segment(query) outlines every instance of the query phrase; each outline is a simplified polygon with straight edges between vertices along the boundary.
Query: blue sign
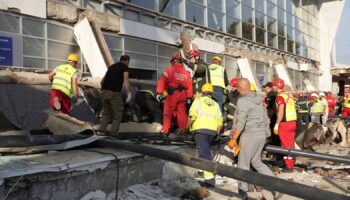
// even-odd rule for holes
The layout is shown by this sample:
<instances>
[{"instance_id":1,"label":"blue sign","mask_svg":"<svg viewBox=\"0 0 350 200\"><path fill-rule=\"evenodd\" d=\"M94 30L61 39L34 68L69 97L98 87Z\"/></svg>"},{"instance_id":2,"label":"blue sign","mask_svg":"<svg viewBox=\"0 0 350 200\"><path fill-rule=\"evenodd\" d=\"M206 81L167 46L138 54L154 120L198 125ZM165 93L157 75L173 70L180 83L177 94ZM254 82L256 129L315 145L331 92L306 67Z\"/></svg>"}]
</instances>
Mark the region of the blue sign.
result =
<instances>
[{"instance_id":1,"label":"blue sign","mask_svg":"<svg viewBox=\"0 0 350 200\"><path fill-rule=\"evenodd\" d=\"M13 65L13 39L10 37L0 36L0 65L4 65L11 66Z\"/></svg>"}]
</instances>

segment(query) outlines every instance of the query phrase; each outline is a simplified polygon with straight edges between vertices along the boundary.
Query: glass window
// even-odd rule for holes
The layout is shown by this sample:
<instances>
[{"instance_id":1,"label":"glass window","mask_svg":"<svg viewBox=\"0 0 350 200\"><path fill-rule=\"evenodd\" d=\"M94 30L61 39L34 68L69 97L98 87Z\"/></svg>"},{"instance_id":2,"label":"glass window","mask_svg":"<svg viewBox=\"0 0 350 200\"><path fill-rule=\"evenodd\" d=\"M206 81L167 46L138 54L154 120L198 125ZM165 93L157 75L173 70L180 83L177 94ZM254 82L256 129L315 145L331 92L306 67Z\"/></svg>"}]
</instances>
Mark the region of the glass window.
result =
<instances>
[{"instance_id":1,"label":"glass window","mask_svg":"<svg viewBox=\"0 0 350 200\"><path fill-rule=\"evenodd\" d=\"M291 27L287 26L287 38L293 40L294 38L294 29Z\"/></svg>"},{"instance_id":2,"label":"glass window","mask_svg":"<svg viewBox=\"0 0 350 200\"><path fill-rule=\"evenodd\" d=\"M75 40L73 36L73 30L70 29L65 27L49 23L47 25L47 29L48 39L51 39L66 42L76 44Z\"/></svg>"},{"instance_id":3,"label":"glass window","mask_svg":"<svg viewBox=\"0 0 350 200\"><path fill-rule=\"evenodd\" d=\"M158 57L158 70L163 71L165 71L166 68L171 66L171 62L170 64L171 59L169 58Z\"/></svg>"},{"instance_id":4,"label":"glass window","mask_svg":"<svg viewBox=\"0 0 350 200\"><path fill-rule=\"evenodd\" d=\"M283 50L285 50L285 38L281 37L282 36L278 36L278 49Z\"/></svg>"},{"instance_id":5,"label":"glass window","mask_svg":"<svg viewBox=\"0 0 350 200\"><path fill-rule=\"evenodd\" d=\"M62 64L64 63L62 61L52 60L48 60L48 69L53 69Z\"/></svg>"},{"instance_id":6,"label":"glass window","mask_svg":"<svg viewBox=\"0 0 350 200\"><path fill-rule=\"evenodd\" d=\"M174 47L162 45L158 44L158 55L161 56L165 57L170 58L173 54L178 53L178 49Z\"/></svg>"},{"instance_id":7,"label":"glass window","mask_svg":"<svg viewBox=\"0 0 350 200\"><path fill-rule=\"evenodd\" d=\"M277 33L277 31L276 24L277 24L275 19L270 17L267 17L267 30L273 32L273 33Z\"/></svg>"},{"instance_id":8,"label":"glass window","mask_svg":"<svg viewBox=\"0 0 350 200\"><path fill-rule=\"evenodd\" d=\"M142 15L140 18L140 22L146 24L153 26L154 26L154 17L152 16L146 15Z\"/></svg>"},{"instance_id":9,"label":"glass window","mask_svg":"<svg viewBox=\"0 0 350 200\"><path fill-rule=\"evenodd\" d=\"M201 4L204 4L204 0L190 0Z\"/></svg>"},{"instance_id":10,"label":"glass window","mask_svg":"<svg viewBox=\"0 0 350 200\"><path fill-rule=\"evenodd\" d=\"M293 49L294 42L291 40L287 40L287 51L291 53L294 53L294 47Z\"/></svg>"},{"instance_id":11,"label":"glass window","mask_svg":"<svg viewBox=\"0 0 350 200\"><path fill-rule=\"evenodd\" d=\"M277 39L276 34L269 32L268 33L268 46L276 48L277 46Z\"/></svg>"},{"instance_id":12,"label":"glass window","mask_svg":"<svg viewBox=\"0 0 350 200\"><path fill-rule=\"evenodd\" d=\"M121 12L122 14L121 8L117 7L113 5L108 5L107 3L106 8L106 13L109 14L114 15L121 16Z\"/></svg>"},{"instance_id":13,"label":"glass window","mask_svg":"<svg viewBox=\"0 0 350 200\"><path fill-rule=\"evenodd\" d=\"M211 28L221 31L223 31L223 18L224 14L210 9L208 11L208 27Z\"/></svg>"},{"instance_id":14,"label":"glass window","mask_svg":"<svg viewBox=\"0 0 350 200\"><path fill-rule=\"evenodd\" d=\"M67 55L70 53L75 53L79 55L81 53L79 53L80 51L78 46L71 45L55 42L49 41L48 44L48 57L51 58L55 59L66 60Z\"/></svg>"},{"instance_id":15,"label":"glass window","mask_svg":"<svg viewBox=\"0 0 350 200\"><path fill-rule=\"evenodd\" d=\"M256 42L263 44L265 44L265 30L257 27L255 28L256 30Z\"/></svg>"},{"instance_id":16,"label":"glass window","mask_svg":"<svg viewBox=\"0 0 350 200\"><path fill-rule=\"evenodd\" d=\"M296 37L295 35L295 40L300 43L302 43L303 39L302 38L302 32L301 32L297 30L295 32Z\"/></svg>"},{"instance_id":17,"label":"glass window","mask_svg":"<svg viewBox=\"0 0 350 200\"><path fill-rule=\"evenodd\" d=\"M287 12L292 13L293 13L294 8L294 4L293 4L292 0L287 0L286 3L286 8Z\"/></svg>"},{"instance_id":18,"label":"glass window","mask_svg":"<svg viewBox=\"0 0 350 200\"><path fill-rule=\"evenodd\" d=\"M85 0L83 1L84 3L84 7L88 8L86 9L97 10L101 10L101 2L98 0Z\"/></svg>"},{"instance_id":19,"label":"glass window","mask_svg":"<svg viewBox=\"0 0 350 200\"><path fill-rule=\"evenodd\" d=\"M152 70L136 69L130 68L129 71L129 77L133 79L150 80L157 80L157 75L156 71Z\"/></svg>"},{"instance_id":20,"label":"glass window","mask_svg":"<svg viewBox=\"0 0 350 200\"><path fill-rule=\"evenodd\" d=\"M44 22L39 21L26 18L23 18L22 22L23 24L23 34L28 35L42 37L46 36L44 30L45 26Z\"/></svg>"},{"instance_id":21,"label":"glass window","mask_svg":"<svg viewBox=\"0 0 350 200\"><path fill-rule=\"evenodd\" d=\"M265 15L263 13L256 11L255 16L255 25L260 27L263 28L265 27Z\"/></svg>"},{"instance_id":22,"label":"glass window","mask_svg":"<svg viewBox=\"0 0 350 200\"><path fill-rule=\"evenodd\" d=\"M266 4L267 8L267 15L272 16L270 17L276 18L276 5L269 1L265 2L268 4Z\"/></svg>"},{"instance_id":23,"label":"glass window","mask_svg":"<svg viewBox=\"0 0 350 200\"><path fill-rule=\"evenodd\" d=\"M122 38L114 36L108 35L104 35L104 37L109 49L121 49L119 50L123 49L122 44L123 46L122 42Z\"/></svg>"},{"instance_id":24,"label":"glass window","mask_svg":"<svg viewBox=\"0 0 350 200\"><path fill-rule=\"evenodd\" d=\"M238 2L234 0L226 0L226 14L232 16L233 16L238 19L242 18L240 16L241 11L240 13L240 4L241 6L240 2Z\"/></svg>"},{"instance_id":25,"label":"glass window","mask_svg":"<svg viewBox=\"0 0 350 200\"><path fill-rule=\"evenodd\" d=\"M225 67L227 74L229 80L235 77L240 77L238 67L236 60L236 59L233 58L228 56L225 56Z\"/></svg>"},{"instance_id":26,"label":"glass window","mask_svg":"<svg viewBox=\"0 0 350 200\"><path fill-rule=\"evenodd\" d=\"M145 41L138 40L130 38L124 38L124 40L125 50L128 51L143 53L145 53L155 55L156 53L156 47L155 43L153 43Z\"/></svg>"},{"instance_id":27,"label":"glass window","mask_svg":"<svg viewBox=\"0 0 350 200\"><path fill-rule=\"evenodd\" d=\"M296 52L294 52L298 55L302 55L302 45L299 43L295 43L296 48L295 46Z\"/></svg>"},{"instance_id":28,"label":"glass window","mask_svg":"<svg viewBox=\"0 0 350 200\"><path fill-rule=\"evenodd\" d=\"M285 23L285 11L283 9L279 8L278 9L278 21L284 23Z\"/></svg>"},{"instance_id":29,"label":"glass window","mask_svg":"<svg viewBox=\"0 0 350 200\"><path fill-rule=\"evenodd\" d=\"M252 25L248 23L242 22L242 37L249 40L253 40L253 25Z\"/></svg>"},{"instance_id":30,"label":"glass window","mask_svg":"<svg viewBox=\"0 0 350 200\"><path fill-rule=\"evenodd\" d=\"M227 16L226 20L227 24L226 27L227 25L227 33L234 34L232 35L240 36L241 30L240 24L240 20L236 19L232 17Z\"/></svg>"},{"instance_id":31,"label":"glass window","mask_svg":"<svg viewBox=\"0 0 350 200\"><path fill-rule=\"evenodd\" d=\"M268 67L267 65L266 70L266 82L272 81L275 77L275 71L273 67Z\"/></svg>"},{"instance_id":32,"label":"glass window","mask_svg":"<svg viewBox=\"0 0 350 200\"><path fill-rule=\"evenodd\" d=\"M149 9L154 10L155 8L155 0L127 0L127 2Z\"/></svg>"},{"instance_id":33,"label":"glass window","mask_svg":"<svg viewBox=\"0 0 350 200\"><path fill-rule=\"evenodd\" d=\"M247 5L248 6L252 7L252 0L241 0L243 4Z\"/></svg>"},{"instance_id":34,"label":"glass window","mask_svg":"<svg viewBox=\"0 0 350 200\"><path fill-rule=\"evenodd\" d=\"M264 85L266 83L265 70L265 64L263 63L257 62L255 63L255 67L256 77L258 82L260 86Z\"/></svg>"},{"instance_id":35,"label":"glass window","mask_svg":"<svg viewBox=\"0 0 350 200\"><path fill-rule=\"evenodd\" d=\"M192 22L202 25L204 25L204 13L205 7L202 5L189 1L187 1L186 8L186 20Z\"/></svg>"},{"instance_id":36,"label":"glass window","mask_svg":"<svg viewBox=\"0 0 350 200\"><path fill-rule=\"evenodd\" d=\"M282 36L286 35L285 34L285 28L284 24L283 24L279 22L278 23L278 34Z\"/></svg>"},{"instance_id":37,"label":"glass window","mask_svg":"<svg viewBox=\"0 0 350 200\"><path fill-rule=\"evenodd\" d=\"M159 12L164 13L168 15L173 16L179 18L180 18L180 7L182 3L182 0L159 0Z\"/></svg>"},{"instance_id":38,"label":"glass window","mask_svg":"<svg viewBox=\"0 0 350 200\"><path fill-rule=\"evenodd\" d=\"M117 62L120 60L120 56L124 54L123 53L122 51L110 50L110 52L112 56L114 61Z\"/></svg>"},{"instance_id":39,"label":"glass window","mask_svg":"<svg viewBox=\"0 0 350 200\"><path fill-rule=\"evenodd\" d=\"M286 21L288 26L292 26L293 27L294 26L293 21L293 15L289 13L286 13L287 18L286 16L287 21L286 19Z\"/></svg>"},{"instance_id":40,"label":"glass window","mask_svg":"<svg viewBox=\"0 0 350 200\"><path fill-rule=\"evenodd\" d=\"M130 67L133 68L151 69L155 69L157 68L156 61L157 60L155 56L143 55L135 53L127 52L126 52L131 58L130 63Z\"/></svg>"},{"instance_id":41,"label":"glass window","mask_svg":"<svg viewBox=\"0 0 350 200\"><path fill-rule=\"evenodd\" d=\"M256 0L255 1L255 9L259 11L264 13L265 12L264 7L264 2L266 1Z\"/></svg>"},{"instance_id":42,"label":"glass window","mask_svg":"<svg viewBox=\"0 0 350 200\"><path fill-rule=\"evenodd\" d=\"M23 60L23 66L25 67L40 68L45 68L46 65L45 60L46 59L32 58L24 57Z\"/></svg>"},{"instance_id":43,"label":"glass window","mask_svg":"<svg viewBox=\"0 0 350 200\"><path fill-rule=\"evenodd\" d=\"M135 12L136 11L127 10L123 10L123 18L135 21L139 21L139 13Z\"/></svg>"},{"instance_id":44,"label":"glass window","mask_svg":"<svg viewBox=\"0 0 350 200\"><path fill-rule=\"evenodd\" d=\"M77 0L59 0L59 1L70 4L75 5L77 5Z\"/></svg>"},{"instance_id":45,"label":"glass window","mask_svg":"<svg viewBox=\"0 0 350 200\"><path fill-rule=\"evenodd\" d=\"M0 13L0 31L8 32L19 33L19 18L14 16L8 15L7 15Z\"/></svg>"},{"instance_id":46,"label":"glass window","mask_svg":"<svg viewBox=\"0 0 350 200\"><path fill-rule=\"evenodd\" d=\"M23 54L26 55L42 57L45 57L45 40L32 38L27 37L23 37Z\"/></svg>"},{"instance_id":47,"label":"glass window","mask_svg":"<svg viewBox=\"0 0 350 200\"><path fill-rule=\"evenodd\" d=\"M208 8L214 9L218 11L221 11L222 13L223 9L223 0L208 0L207 5L208 3Z\"/></svg>"},{"instance_id":48,"label":"glass window","mask_svg":"<svg viewBox=\"0 0 350 200\"><path fill-rule=\"evenodd\" d=\"M285 0L277 0L277 6L281 8L285 8L284 3L285 5Z\"/></svg>"},{"instance_id":49,"label":"glass window","mask_svg":"<svg viewBox=\"0 0 350 200\"><path fill-rule=\"evenodd\" d=\"M252 17L253 9L247 6L243 5L242 6L242 20L246 22L252 23Z\"/></svg>"}]
</instances>

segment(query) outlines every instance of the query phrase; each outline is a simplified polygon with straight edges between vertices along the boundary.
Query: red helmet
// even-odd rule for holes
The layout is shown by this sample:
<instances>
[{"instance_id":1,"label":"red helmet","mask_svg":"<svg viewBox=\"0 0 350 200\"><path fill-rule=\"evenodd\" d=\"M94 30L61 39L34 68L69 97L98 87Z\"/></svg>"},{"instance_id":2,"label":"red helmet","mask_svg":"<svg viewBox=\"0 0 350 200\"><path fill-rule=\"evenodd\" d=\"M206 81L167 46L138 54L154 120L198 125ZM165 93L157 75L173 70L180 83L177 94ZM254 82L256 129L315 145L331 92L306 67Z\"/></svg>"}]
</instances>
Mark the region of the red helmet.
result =
<instances>
[{"instance_id":1,"label":"red helmet","mask_svg":"<svg viewBox=\"0 0 350 200\"><path fill-rule=\"evenodd\" d=\"M235 88L237 87L237 84L240 78L232 78L230 81L230 85Z\"/></svg>"},{"instance_id":2,"label":"red helmet","mask_svg":"<svg viewBox=\"0 0 350 200\"><path fill-rule=\"evenodd\" d=\"M285 87L285 83L284 83L283 79L279 78L275 78L272 82L272 85L278 87L276 88L283 89Z\"/></svg>"},{"instance_id":3,"label":"red helmet","mask_svg":"<svg viewBox=\"0 0 350 200\"><path fill-rule=\"evenodd\" d=\"M182 58L179 54L175 54L172 56L171 63L176 62L180 62L181 63Z\"/></svg>"},{"instance_id":4,"label":"red helmet","mask_svg":"<svg viewBox=\"0 0 350 200\"><path fill-rule=\"evenodd\" d=\"M200 52L197 50L189 50L187 53L187 57L189 58L193 57L200 56Z\"/></svg>"}]
</instances>

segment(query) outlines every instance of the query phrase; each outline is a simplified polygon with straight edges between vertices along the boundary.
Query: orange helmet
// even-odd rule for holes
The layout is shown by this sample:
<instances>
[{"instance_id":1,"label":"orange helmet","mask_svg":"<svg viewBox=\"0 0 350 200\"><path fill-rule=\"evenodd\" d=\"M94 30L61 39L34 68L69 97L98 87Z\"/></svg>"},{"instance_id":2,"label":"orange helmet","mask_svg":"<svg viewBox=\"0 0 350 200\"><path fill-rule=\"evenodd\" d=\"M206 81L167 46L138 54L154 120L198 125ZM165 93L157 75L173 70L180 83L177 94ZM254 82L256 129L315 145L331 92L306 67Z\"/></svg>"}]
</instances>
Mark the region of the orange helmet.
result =
<instances>
[{"instance_id":1,"label":"orange helmet","mask_svg":"<svg viewBox=\"0 0 350 200\"><path fill-rule=\"evenodd\" d=\"M197 50L189 50L187 53L187 58L196 57L196 56L200 56L200 52Z\"/></svg>"},{"instance_id":2,"label":"orange helmet","mask_svg":"<svg viewBox=\"0 0 350 200\"><path fill-rule=\"evenodd\" d=\"M275 78L272 82L272 85L278 87L276 88L283 89L285 87L285 83L284 83L283 79L279 78Z\"/></svg>"},{"instance_id":3,"label":"orange helmet","mask_svg":"<svg viewBox=\"0 0 350 200\"><path fill-rule=\"evenodd\" d=\"M171 63L176 62L177 62L181 63L182 61L182 59L180 55L179 54L175 54L172 56Z\"/></svg>"},{"instance_id":4,"label":"orange helmet","mask_svg":"<svg viewBox=\"0 0 350 200\"><path fill-rule=\"evenodd\" d=\"M238 87L237 86L237 84L239 80L239 78L232 78L230 81L230 85L234 88Z\"/></svg>"}]
</instances>

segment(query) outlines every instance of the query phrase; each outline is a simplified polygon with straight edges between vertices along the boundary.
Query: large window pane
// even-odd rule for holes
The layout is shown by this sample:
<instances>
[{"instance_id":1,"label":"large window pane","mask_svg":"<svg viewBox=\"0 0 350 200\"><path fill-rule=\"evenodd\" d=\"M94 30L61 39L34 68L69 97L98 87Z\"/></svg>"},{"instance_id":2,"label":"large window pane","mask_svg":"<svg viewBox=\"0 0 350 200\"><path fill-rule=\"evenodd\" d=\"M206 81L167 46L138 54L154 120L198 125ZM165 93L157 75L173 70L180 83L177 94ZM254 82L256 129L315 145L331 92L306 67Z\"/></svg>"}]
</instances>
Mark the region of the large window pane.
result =
<instances>
[{"instance_id":1,"label":"large window pane","mask_svg":"<svg viewBox=\"0 0 350 200\"><path fill-rule=\"evenodd\" d=\"M277 24L275 19L271 18L272 17L267 17L267 30L273 32L273 33L277 33L277 30L276 25L277 27L276 23Z\"/></svg>"},{"instance_id":2,"label":"large window pane","mask_svg":"<svg viewBox=\"0 0 350 200\"><path fill-rule=\"evenodd\" d=\"M260 86L264 85L266 83L265 70L265 64L263 63L257 62L255 63L256 69L255 67L256 77L258 82Z\"/></svg>"},{"instance_id":3,"label":"large window pane","mask_svg":"<svg viewBox=\"0 0 350 200\"><path fill-rule=\"evenodd\" d=\"M130 61L130 67L135 68L152 69L156 69L156 58L155 56L143 55L134 53L126 52L126 54L130 56L131 60Z\"/></svg>"},{"instance_id":4,"label":"large window pane","mask_svg":"<svg viewBox=\"0 0 350 200\"><path fill-rule=\"evenodd\" d=\"M127 2L140 6L146 8L153 10L155 9L155 0L127 0Z\"/></svg>"},{"instance_id":5,"label":"large window pane","mask_svg":"<svg viewBox=\"0 0 350 200\"><path fill-rule=\"evenodd\" d=\"M27 37L23 37L23 54L26 55L42 57L45 57L45 40L40 39L36 39Z\"/></svg>"},{"instance_id":6,"label":"large window pane","mask_svg":"<svg viewBox=\"0 0 350 200\"><path fill-rule=\"evenodd\" d=\"M122 44L122 38L114 36L108 35L104 35L104 37L109 49L121 49L119 50L123 49Z\"/></svg>"},{"instance_id":7,"label":"large window pane","mask_svg":"<svg viewBox=\"0 0 350 200\"><path fill-rule=\"evenodd\" d=\"M253 29L253 25L243 22L242 23L242 37L246 39L251 40L253 39L253 33L252 35Z\"/></svg>"},{"instance_id":8,"label":"large window pane","mask_svg":"<svg viewBox=\"0 0 350 200\"><path fill-rule=\"evenodd\" d=\"M240 16L241 11L240 10L240 4L241 6L240 2L238 2L234 0L226 0L226 14L232 16L233 16L238 19L242 18Z\"/></svg>"},{"instance_id":9,"label":"large window pane","mask_svg":"<svg viewBox=\"0 0 350 200\"><path fill-rule=\"evenodd\" d=\"M73 35L73 30L70 29L65 27L49 23L47 25L48 38L50 39L59 40L57 41L62 41L70 43L76 43L74 38Z\"/></svg>"},{"instance_id":10,"label":"large window pane","mask_svg":"<svg viewBox=\"0 0 350 200\"><path fill-rule=\"evenodd\" d=\"M221 31L223 31L223 15L224 17L223 13L222 13L209 9L208 12L208 27L211 28Z\"/></svg>"},{"instance_id":11,"label":"large window pane","mask_svg":"<svg viewBox=\"0 0 350 200\"><path fill-rule=\"evenodd\" d=\"M240 76L239 73L238 66L236 61L237 60L233 58L228 56L225 56L225 67L227 74L229 80L235 77L239 77Z\"/></svg>"},{"instance_id":12,"label":"large window pane","mask_svg":"<svg viewBox=\"0 0 350 200\"><path fill-rule=\"evenodd\" d=\"M129 71L129 77L133 79L146 80L157 80L157 75L156 71L152 70L136 69L130 68Z\"/></svg>"},{"instance_id":13,"label":"large window pane","mask_svg":"<svg viewBox=\"0 0 350 200\"><path fill-rule=\"evenodd\" d=\"M159 3L159 12L164 13L168 15L173 16L179 18L180 18L180 7L182 3L182 0L160 0Z\"/></svg>"},{"instance_id":14,"label":"large window pane","mask_svg":"<svg viewBox=\"0 0 350 200\"><path fill-rule=\"evenodd\" d=\"M58 66L62 64L64 64L64 62L55 60L48 60L48 69L54 69Z\"/></svg>"},{"instance_id":15,"label":"large window pane","mask_svg":"<svg viewBox=\"0 0 350 200\"><path fill-rule=\"evenodd\" d=\"M268 46L276 48L277 46L277 38L276 34L269 32L268 33Z\"/></svg>"},{"instance_id":16,"label":"large window pane","mask_svg":"<svg viewBox=\"0 0 350 200\"><path fill-rule=\"evenodd\" d=\"M84 7L86 7L88 9L100 11L101 9L101 2L98 0L85 0L83 1L84 3Z\"/></svg>"},{"instance_id":17,"label":"large window pane","mask_svg":"<svg viewBox=\"0 0 350 200\"><path fill-rule=\"evenodd\" d=\"M294 53L294 49L293 46L294 42L291 40L287 40L287 51L291 53Z\"/></svg>"},{"instance_id":18,"label":"large window pane","mask_svg":"<svg viewBox=\"0 0 350 200\"><path fill-rule=\"evenodd\" d=\"M171 66L170 60L172 59L168 58L158 57L158 70L163 71L165 71L166 68Z\"/></svg>"},{"instance_id":19,"label":"large window pane","mask_svg":"<svg viewBox=\"0 0 350 200\"><path fill-rule=\"evenodd\" d=\"M55 59L66 60L67 55L71 53L75 53L79 55L80 53L79 47L77 46L60 43L49 41L48 44L48 57L51 58Z\"/></svg>"},{"instance_id":20,"label":"large window pane","mask_svg":"<svg viewBox=\"0 0 350 200\"><path fill-rule=\"evenodd\" d=\"M24 57L23 60L23 66L25 67L40 68L46 68L45 59L32 58Z\"/></svg>"},{"instance_id":21,"label":"large window pane","mask_svg":"<svg viewBox=\"0 0 350 200\"><path fill-rule=\"evenodd\" d=\"M283 9L279 8L278 9L278 21L284 23L285 23L285 11Z\"/></svg>"},{"instance_id":22,"label":"large window pane","mask_svg":"<svg viewBox=\"0 0 350 200\"><path fill-rule=\"evenodd\" d=\"M263 28L265 27L265 16L264 14L260 12L256 12L255 15L255 25L260 27Z\"/></svg>"},{"instance_id":23,"label":"large window pane","mask_svg":"<svg viewBox=\"0 0 350 200\"><path fill-rule=\"evenodd\" d=\"M278 34L282 36L285 36L285 28L284 24L283 24L279 22L278 23Z\"/></svg>"},{"instance_id":24,"label":"large window pane","mask_svg":"<svg viewBox=\"0 0 350 200\"><path fill-rule=\"evenodd\" d=\"M227 28L227 33L233 34L237 36L240 36L241 29L240 26L240 20L236 19L232 17L228 17L228 15L226 19L227 25L226 24Z\"/></svg>"},{"instance_id":25,"label":"large window pane","mask_svg":"<svg viewBox=\"0 0 350 200\"><path fill-rule=\"evenodd\" d=\"M242 3L251 7L252 7L252 0L242 0Z\"/></svg>"},{"instance_id":26,"label":"large window pane","mask_svg":"<svg viewBox=\"0 0 350 200\"><path fill-rule=\"evenodd\" d=\"M277 6L281 8L285 8L285 5L284 7L285 0L277 0Z\"/></svg>"},{"instance_id":27,"label":"large window pane","mask_svg":"<svg viewBox=\"0 0 350 200\"><path fill-rule=\"evenodd\" d=\"M189 1L187 1L186 8L186 20L192 22L202 25L204 25L204 11L205 7L196 3Z\"/></svg>"},{"instance_id":28,"label":"large window pane","mask_svg":"<svg viewBox=\"0 0 350 200\"><path fill-rule=\"evenodd\" d=\"M276 18L276 5L269 1L266 2L267 4L266 3L267 7L267 15L269 15L271 17Z\"/></svg>"},{"instance_id":29,"label":"large window pane","mask_svg":"<svg viewBox=\"0 0 350 200\"><path fill-rule=\"evenodd\" d=\"M265 12L264 7L264 2L266 1L259 0L255 0L255 9L259 11L264 13Z\"/></svg>"},{"instance_id":30,"label":"large window pane","mask_svg":"<svg viewBox=\"0 0 350 200\"><path fill-rule=\"evenodd\" d=\"M294 52L298 55L302 55L302 45L298 43L295 43L296 52Z\"/></svg>"},{"instance_id":31,"label":"large window pane","mask_svg":"<svg viewBox=\"0 0 350 200\"><path fill-rule=\"evenodd\" d=\"M246 22L252 23L252 17L253 9L249 7L242 4L242 20Z\"/></svg>"},{"instance_id":32,"label":"large window pane","mask_svg":"<svg viewBox=\"0 0 350 200\"><path fill-rule=\"evenodd\" d=\"M292 0L287 0L286 3L286 8L287 12L292 13L293 13L294 8L294 4L293 4Z\"/></svg>"},{"instance_id":33,"label":"large window pane","mask_svg":"<svg viewBox=\"0 0 350 200\"><path fill-rule=\"evenodd\" d=\"M286 13L287 18L287 22L286 20L288 26L292 26L293 27L294 26L293 21L293 15L289 13Z\"/></svg>"},{"instance_id":34,"label":"large window pane","mask_svg":"<svg viewBox=\"0 0 350 200\"><path fill-rule=\"evenodd\" d=\"M279 36L278 39L278 49L283 50L285 50L285 38Z\"/></svg>"},{"instance_id":35,"label":"large window pane","mask_svg":"<svg viewBox=\"0 0 350 200\"><path fill-rule=\"evenodd\" d=\"M223 0L208 0L208 8L210 8L214 9L218 11L221 11L222 13L223 9Z\"/></svg>"},{"instance_id":36,"label":"large window pane","mask_svg":"<svg viewBox=\"0 0 350 200\"><path fill-rule=\"evenodd\" d=\"M44 22L39 21L26 18L23 18L23 34L28 35L42 37L44 37L45 32L44 31Z\"/></svg>"},{"instance_id":37,"label":"large window pane","mask_svg":"<svg viewBox=\"0 0 350 200\"><path fill-rule=\"evenodd\" d=\"M178 49L174 47L167 46L158 44L158 55L161 56L165 57L170 58L173 54L178 53Z\"/></svg>"},{"instance_id":38,"label":"large window pane","mask_svg":"<svg viewBox=\"0 0 350 200\"><path fill-rule=\"evenodd\" d=\"M256 42L263 44L265 44L265 30L260 28L256 27Z\"/></svg>"},{"instance_id":39,"label":"large window pane","mask_svg":"<svg viewBox=\"0 0 350 200\"><path fill-rule=\"evenodd\" d=\"M292 27L287 26L287 38L293 40L294 36L294 31Z\"/></svg>"},{"instance_id":40,"label":"large window pane","mask_svg":"<svg viewBox=\"0 0 350 200\"><path fill-rule=\"evenodd\" d=\"M14 16L8 15L7 15L0 13L0 31L11 32L15 33L19 33L19 18Z\"/></svg>"},{"instance_id":41,"label":"large window pane","mask_svg":"<svg viewBox=\"0 0 350 200\"><path fill-rule=\"evenodd\" d=\"M121 51L110 50L110 52L114 61L114 62L118 62L120 60L120 56L124 53Z\"/></svg>"},{"instance_id":42,"label":"large window pane","mask_svg":"<svg viewBox=\"0 0 350 200\"><path fill-rule=\"evenodd\" d=\"M144 41L129 38L125 38L124 40L125 50L127 51L143 53L151 54L155 55L156 53L156 45L157 44Z\"/></svg>"}]
</instances>

